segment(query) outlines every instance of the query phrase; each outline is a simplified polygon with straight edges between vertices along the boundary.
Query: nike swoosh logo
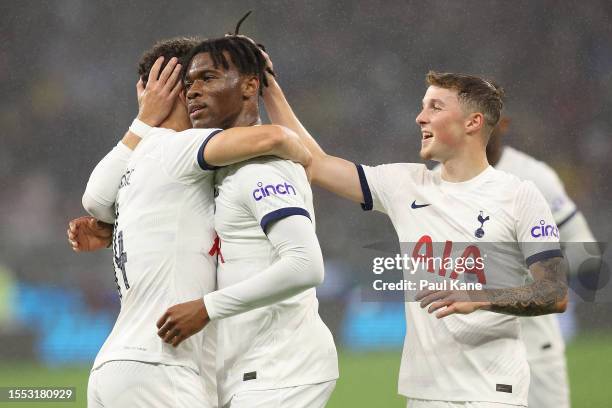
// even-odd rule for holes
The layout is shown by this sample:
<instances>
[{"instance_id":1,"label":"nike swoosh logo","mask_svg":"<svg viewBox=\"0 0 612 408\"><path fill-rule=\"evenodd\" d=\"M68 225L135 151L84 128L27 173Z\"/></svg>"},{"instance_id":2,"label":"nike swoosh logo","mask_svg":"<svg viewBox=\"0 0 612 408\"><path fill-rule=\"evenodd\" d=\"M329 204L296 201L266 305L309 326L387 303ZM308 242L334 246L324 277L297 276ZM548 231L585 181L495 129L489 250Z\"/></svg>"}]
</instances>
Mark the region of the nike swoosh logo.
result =
<instances>
[{"instance_id":1,"label":"nike swoosh logo","mask_svg":"<svg viewBox=\"0 0 612 408\"><path fill-rule=\"evenodd\" d=\"M430 204L416 204L416 200L412 202L411 207L413 209L417 209L429 206Z\"/></svg>"}]
</instances>

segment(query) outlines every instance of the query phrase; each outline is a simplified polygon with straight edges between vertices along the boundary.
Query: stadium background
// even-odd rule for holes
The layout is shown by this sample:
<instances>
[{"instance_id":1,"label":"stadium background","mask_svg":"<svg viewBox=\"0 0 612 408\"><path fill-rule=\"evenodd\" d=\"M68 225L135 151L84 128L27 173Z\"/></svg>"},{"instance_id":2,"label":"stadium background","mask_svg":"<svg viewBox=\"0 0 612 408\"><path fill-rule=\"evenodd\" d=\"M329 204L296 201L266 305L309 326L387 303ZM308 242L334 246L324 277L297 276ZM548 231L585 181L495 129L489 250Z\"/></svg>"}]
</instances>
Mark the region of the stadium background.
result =
<instances>
[{"instance_id":1,"label":"stadium background","mask_svg":"<svg viewBox=\"0 0 612 408\"><path fill-rule=\"evenodd\" d=\"M599 241L609 241L612 194L608 178L612 168L612 2L595 0L586 2L414 1L383 2L342 0L326 2L187 1L172 3L159 1L97 2L68 0L3 2L0 51L0 125L3 130L0 157L0 386L51 385L77 386L78 402L65 406L83 406L89 365L114 321L118 307L109 251L93 254L72 254L65 240L66 221L84 213L79 203L88 175L97 161L117 142L137 112L135 89L137 59L156 40L178 35L219 36L233 29L236 20L249 8L255 11L242 30L267 46L286 93L298 115L326 150L356 161L372 164L401 161L418 161L419 134L414 122L425 89L424 76L429 69L464 72L488 76L503 85L508 93L505 112L513 121L506 142L549 163L557 170ZM392 227L383 215L363 215L359 207L315 189L318 232L326 260L326 282L320 291L321 313L333 331L341 353L341 378L330 406L404 406L395 391L404 326L401 302L362 302L358 285L361 278L367 280L374 250L395 239ZM575 407L612 407L609 383L612 364L612 314L609 274L601 275L596 298L585 301L576 295L576 321L565 326L565 332L574 335L567 348Z\"/></svg>"}]
</instances>

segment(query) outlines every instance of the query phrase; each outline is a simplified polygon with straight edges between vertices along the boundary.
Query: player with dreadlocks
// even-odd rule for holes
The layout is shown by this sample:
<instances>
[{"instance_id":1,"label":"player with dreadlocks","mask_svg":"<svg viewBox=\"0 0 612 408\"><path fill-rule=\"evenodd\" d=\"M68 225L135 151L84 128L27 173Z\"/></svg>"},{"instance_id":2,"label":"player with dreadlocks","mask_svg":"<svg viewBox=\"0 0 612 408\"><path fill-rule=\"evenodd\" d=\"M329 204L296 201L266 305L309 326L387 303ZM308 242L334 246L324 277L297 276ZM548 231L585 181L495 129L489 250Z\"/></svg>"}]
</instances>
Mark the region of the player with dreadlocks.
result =
<instances>
[{"instance_id":1,"label":"player with dreadlocks","mask_svg":"<svg viewBox=\"0 0 612 408\"><path fill-rule=\"evenodd\" d=\"M153 323L172 304L201 296L215 289L216 259L208 248L215 248L213 183L214 165L225 165L259 156L275 155L307 164L310 156L292 132L279 126L237 127L241 124L250 125L247 121L231 121L192 130L187 113L187 103L181 83L181 60L197 43L190 38L161 42L144 56L139 67L139 114L122 140L95 168L89 180L83 199L86 210L99 220L114 224L113 247L116 280L122 307L112 331L99 352L90 375L88 394L88 407L212 407L217 405L214 367L205 368L206 363L215 363L210 344L203 343L214 334L202 332L177 347L164 343L157 335ZM92 250L102 242L80 239L95 226L108 233L111 228L90 219L74 222L69 234L75 249ZM253 99L252 88L243 88L240 101ZM200 375L207 377L212 389L203 390Z\"/></svg>"},{"instance_id":2,"label":"player with dreadlocks","mask_svg":"<svg viewBox=\"0 0 612 408\"><path fill-rule=\"evenodd\" d=\"M338 376L337 357L332 335L319 316L315 286L322 282L324 272L321 252L315 232L312 193L304 168L290 161L273 158L257 158L225 167L216 171L217 196L215 200L215 228L220 239L220 253L217 274L218 290L196 300L176 305L168 309L158 321L159 336L169 343L178 344L201 329L211 321L216 321L218 330L217 361L219 365L218 388L221 406L235 408L274 407L301 408L324 407L332 393ZM256 46L243 37L233 36L205 41L194 48L184 78L191 121L195 129L255 125L260 123L258 101L262 86L266 85L265 62Z\"/></svg>"}]
</instances>

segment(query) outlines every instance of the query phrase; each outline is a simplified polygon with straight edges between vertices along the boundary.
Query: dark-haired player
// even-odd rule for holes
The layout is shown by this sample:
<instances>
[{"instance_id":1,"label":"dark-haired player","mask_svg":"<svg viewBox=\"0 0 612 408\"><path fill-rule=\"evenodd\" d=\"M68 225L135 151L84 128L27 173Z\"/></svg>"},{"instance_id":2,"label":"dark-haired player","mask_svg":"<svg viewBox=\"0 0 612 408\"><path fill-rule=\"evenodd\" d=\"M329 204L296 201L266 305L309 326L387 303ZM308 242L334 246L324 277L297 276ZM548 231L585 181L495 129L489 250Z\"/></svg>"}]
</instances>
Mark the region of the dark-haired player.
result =
<instances>
[{"instance_id":1,"label":"dark-haired player","mask_svg":"<svg viewBox=\"0 0 612 408\"><path fill-rule=\"evenodd\" d=\"M179 39L159 43L141 59L140 74L151 71L149 76L143 75L138 85L140 107L138 117L117 147L96 166L89 180L83 199L87 211L101 221L114 222L113 247L116 280L121 300L121 310L112 331L99 352L92 369L88 389L88 407L173 407L216 406L215 388L203 390L200 374L214 384L214 360L209 343L203 344L212 333L200 332L177 347L164 343L157 335L155 321L172 304L201 296L215 289L215 259L209 251L214 241L213 215L214 211L212 165L224 165L262 155L277 155L307 163L310 157L292 132L277 126L236 127L241 124L249 125L239 113L235 122L224 122L224 128L192 129L187 112L187 103L180 81L181 65L176 62L185 56L196 43L190 39ZM242 97L251 95L245 88Z\"/></svg>"},{"instance_id":2,"label":"dark-haired player","mask_svg":"<svg viewBox=\"0 0 612 408\"><path fill-rule=\"evenodd\" d=\"M517 315L536 315L563 311L566 303L567 288L564 278L558 239L554 234L533 236L530 230L544 222L550 232L556 229L554 220L545 200L533 184L492 168L487 161L486 146L492 130L498 121L503 103L501 90L489 82L474 76L430 72L427 76L428 88L423 99L422 109L416 119L421 132L421 157L441 162L441 173L431 172L422 164L411 163L363 166L326 154L311 137L294 114L273 77L264 94L265 105L272 121L293 129L304 139L313 154L311 169L313 182L341 196L362 204L363 209L381 211L390 217L403 248L414 257L429 256L430 249L439 257L448 256L438 244L455 252L481 247L481 242L508 243L503 252L487 258L486 268L471 270L470 276L489 277L489 284L498 288L469 293L469 302L464 293L448 290L419 293L416 297L408 292L405 307L407 329L398 386L399 392L408 397L408 407L495 407L526 406L529 381L529 370L520 336ZM418 271L433 280L448 271L436 270ZM534 279L533 283L525 284L528 274L528 267Z\"/></svg>"},{"instance_id":3,"label":"dark-haired player","mask_svg":"<svg viewBox=\"0 0 612 408\"><path fill-rule=\"evenodd\" d=\"M311 408L324 407L333 391L338 374L337 357L332 335L319 316L315 287L323 280L323 265L321 252L315 232L312 193L304 169L293 162L272 158L258 158L217 169L217 187L215 227L220 239L221 252L217 272L218 289L201 299L173 306L159 319L160 335L167 342L178 342L200 329L209 321L217 321L219 334L217 352L219 365L218 388L223 407L242 408L272 407ZM258 95L265 82L265 61L256 46L244 38L232 36L204 42L194 50L185 78L191 120L194 126L206 128L235 125L253 125L259 123Z\"/></svg>"}]
</instances>

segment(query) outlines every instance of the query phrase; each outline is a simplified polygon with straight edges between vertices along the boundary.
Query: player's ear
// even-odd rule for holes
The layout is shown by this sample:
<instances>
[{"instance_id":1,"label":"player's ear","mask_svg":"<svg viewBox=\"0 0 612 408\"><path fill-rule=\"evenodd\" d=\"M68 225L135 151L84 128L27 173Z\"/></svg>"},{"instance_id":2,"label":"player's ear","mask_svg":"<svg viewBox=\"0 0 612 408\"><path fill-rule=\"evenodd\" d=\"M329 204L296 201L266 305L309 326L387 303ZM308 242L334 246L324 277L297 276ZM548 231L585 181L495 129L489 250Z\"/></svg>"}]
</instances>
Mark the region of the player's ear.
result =
<instances>
[{"instance_id":1,"label":"player's ear","mask_svg":"<svg viewBox=\"0 0 612 408\"><path fill-rule=\"evenodd\" d=\"M259 79L255 76L248 76L243 80L242 85L242 90L244 99L249 99L253 97L258 97L259 93L259 85L260 87Z\"/></svg>"},{"instance_id":2,"label":"player's ear","mask_svg":"<svg viewBox=\"0 0 612 408\"><path fill-rule=\"evenodd\" d=\"M483 114L479 112L475 112L468 115L465 124L466 129L466 133L474 133L480 131L484 126L484 121L485 119Z\"/></svg>"}]
</instances>

